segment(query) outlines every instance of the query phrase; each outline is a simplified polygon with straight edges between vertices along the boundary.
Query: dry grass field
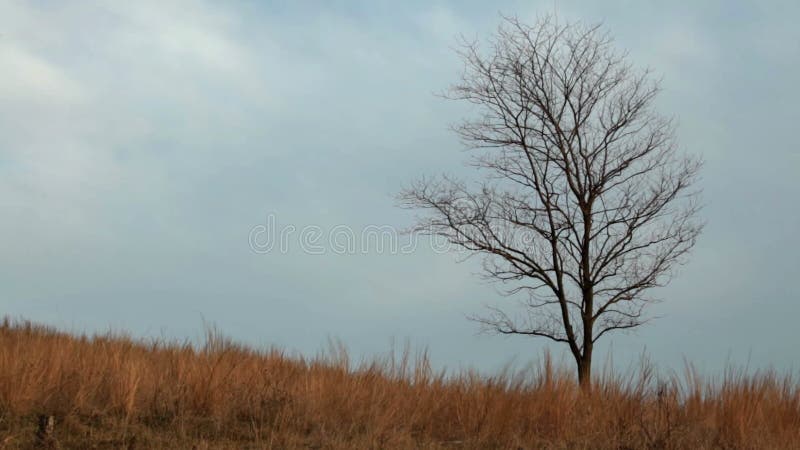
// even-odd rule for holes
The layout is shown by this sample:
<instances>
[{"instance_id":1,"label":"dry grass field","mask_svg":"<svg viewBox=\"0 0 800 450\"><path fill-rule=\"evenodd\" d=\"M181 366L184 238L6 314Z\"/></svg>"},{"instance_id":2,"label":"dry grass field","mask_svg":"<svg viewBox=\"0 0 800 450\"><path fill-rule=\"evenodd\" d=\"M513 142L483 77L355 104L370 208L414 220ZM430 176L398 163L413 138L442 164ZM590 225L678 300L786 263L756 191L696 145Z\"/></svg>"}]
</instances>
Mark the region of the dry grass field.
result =
<instances>
[{"instance_id":1,"label":"dry grass field","mask_svg":"<svg viewBox=\"0 0 800 450\"><path fill-rule=\"evenodd\" d=\"M527 371L509 371L489 377L467 371L445 374L432 372L425 353L402 352L353 366L344 350L334 345L326 355L308 359L287 355L278 350L257 350L235 344L210 331L205 346L133 339L123 335L75 336L26 322L6 320L0 326L0 448L125 449L293 449L783 449L800 448L800 384L794 379L771 372L747 373L731 370L717 379L704 379L689 369L679 376L659 377L646 363L635 373L625 375L603 374L597 378L592 393L581 393L569 370L556 368L547 357ZM38 416L54 416L53 434L37 439Z\"/></svg>"}]
</instances>

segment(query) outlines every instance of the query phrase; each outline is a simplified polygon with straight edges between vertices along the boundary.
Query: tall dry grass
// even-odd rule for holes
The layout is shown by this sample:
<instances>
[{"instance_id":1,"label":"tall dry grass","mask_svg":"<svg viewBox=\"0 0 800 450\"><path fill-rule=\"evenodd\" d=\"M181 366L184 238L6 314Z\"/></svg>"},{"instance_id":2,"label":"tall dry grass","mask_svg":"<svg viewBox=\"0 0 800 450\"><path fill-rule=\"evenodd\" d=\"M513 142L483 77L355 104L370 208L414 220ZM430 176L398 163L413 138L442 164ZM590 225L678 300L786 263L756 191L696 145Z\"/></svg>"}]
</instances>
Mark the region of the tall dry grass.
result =
<instances>
[{"instance_id":1,"label":"tall dry grass","mask_svg":"<svg viewBox=\"0 0 800 450\"><path fill-rule=\"evenodd\" d=\"M591 394L582 393L568 371L554 366L546 356L538 366L522 371L507 370L489 378L468 370L448 375L432 371L426 353L401 352L352 366L344 348L334 345L327 354L310 359L289 356L278 350L257 350L233 343L211 331L204 346L156 341L135 340L123 335L74 336L30 323L6 319L0 326L0 449L33 448L37 415L50 413L56 417L56 439L62 448L182 448L451 449L701 449L712 448L783 449L800 448L800 386L794 379L768 371L752 374L731 370L718 380L705 379L690 369L680 376L658 377L648 364L625 376L607 372L599 376Z\"/></svg>"}]
</instances>

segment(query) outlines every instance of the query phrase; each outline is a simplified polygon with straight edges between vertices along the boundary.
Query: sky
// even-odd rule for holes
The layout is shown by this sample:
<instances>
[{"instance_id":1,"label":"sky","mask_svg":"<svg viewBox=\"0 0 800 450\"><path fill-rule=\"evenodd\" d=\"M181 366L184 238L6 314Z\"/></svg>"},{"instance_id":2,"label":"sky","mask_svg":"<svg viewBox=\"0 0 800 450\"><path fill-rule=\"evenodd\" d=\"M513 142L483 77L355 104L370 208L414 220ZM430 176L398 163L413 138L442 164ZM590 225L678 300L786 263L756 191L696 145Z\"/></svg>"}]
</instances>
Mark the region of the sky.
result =
<instances>
[{"instance_id":1,"label":"sky","mask_svg":"<svg viewBox=\"0 0 800 450\"><path fill-rule=\"evenodd\" d=\"M554 11L560 19L602 23L636 66L652 68L663 80L658 110L677 119L680 147L705 159L702 181L706 227L688 263L658 296L665 300L649 309L658 319L632 333L616 334L599 343L598 362L627 368L644 352L664 370L681 370L685 361L714 374L730 364L800 370L797 321L800 310L800 152L797 142L800 66L800 2L696 2L616 1L421 2L95 1L74 2L0 0L0 314L87 333L124 329L134 335L195 339L209 323L237 341L314 355L331 339L341 340L356 358L386 353L396 341L428 348L436 368L473 367L490 373L505 364L534 362L546 348L563 357L563 348L535 338L488 336L464 317L510 302L477 276L477 264L421 240L413 251L383 251L367 242L352 251L339 251L339 230L404 229L414 222L414 213L398 208L394 196L405 184L424 174L467 173L462 145L448 127L469 113L469 107L436 96L457 79L462 66L454 51L459 35L486 40L506 13L528 21ZM266 229L286 232L285 243L268 249Z\"/></svg>"}]
</instances>

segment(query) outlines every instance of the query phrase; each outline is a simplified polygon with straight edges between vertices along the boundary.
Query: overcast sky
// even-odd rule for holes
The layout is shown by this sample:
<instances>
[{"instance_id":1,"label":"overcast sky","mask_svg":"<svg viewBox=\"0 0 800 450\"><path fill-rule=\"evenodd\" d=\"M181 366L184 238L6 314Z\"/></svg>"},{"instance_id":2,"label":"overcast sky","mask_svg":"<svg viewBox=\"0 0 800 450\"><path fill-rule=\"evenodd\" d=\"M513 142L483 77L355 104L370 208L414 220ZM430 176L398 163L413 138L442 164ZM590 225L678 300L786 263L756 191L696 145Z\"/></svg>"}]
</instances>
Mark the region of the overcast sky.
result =
<instances>
[{"instance_id":1,"label":"overcast sky","mask_svg":"<svg viewBox=\"0 0 800 450\"><path fill-rule=\"evenodd\" d=\"M414 213L396 208L393 195L418 175L466 171L459 140L446 128L469 110L434 96L458 78L461 66L453 51L458 33L484 39L500 23L499 11L529 21L554 9L554 2L291 2L117 1L73 2L0 0L0 313L79 331L127 330L138 336L198 337L206 320L237 340L314 354L331 337L341 339L357 356L386 352L394 339L428 347L437 367L471 366L489 371L512 359L527 363L550 345L545 341L482 335L465 316L481 312L482 305L508 302L475 276L476 265L421 245L413 252L306 253L290 235L287 251L254 252L249 243L251 232L274 216L276 228L317 226L325 234L339 225L358 231L369 225L410 226ZM800 314L800 153L797 142L800 68L800 5L796 2L602 2L556 2L558 18L604 23L636 66L649 66L664 79L659 110L678 119L680 147L707 160L702 179L707 226L689 263L660 295L665 301L650 310L661 318L634 333L614 335L599 347L601 362L611 349L615 363L625 365L644 350L663 367L680 369L684 356L703 370L717 371L729 361L790 369L800 368L797 319Z\"/></svg>"}]
</instances>

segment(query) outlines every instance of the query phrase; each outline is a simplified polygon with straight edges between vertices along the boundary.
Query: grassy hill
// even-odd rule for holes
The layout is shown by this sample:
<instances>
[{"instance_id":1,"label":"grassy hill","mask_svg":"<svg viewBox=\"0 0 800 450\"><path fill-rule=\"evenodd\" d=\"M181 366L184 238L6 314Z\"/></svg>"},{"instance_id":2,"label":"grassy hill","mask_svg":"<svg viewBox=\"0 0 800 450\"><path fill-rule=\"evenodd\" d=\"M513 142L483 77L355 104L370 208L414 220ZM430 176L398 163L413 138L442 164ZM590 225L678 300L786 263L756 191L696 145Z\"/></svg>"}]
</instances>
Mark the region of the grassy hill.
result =
<instances>
[{"instance_id":1,"label":"grassy hill","mask_svg":"<svg viewBox=\"0 0 800 450\"><path fill-rule=\"evenodd\" d=\"M800 383L770 371L752 374L730 371L717 380L704 379L687 369L686 376L659 378L645 363L637 374L600 376L591 394L581 393L569 371L555 368L545 356L539 366L523 371L507 371L489 378L470 371L447 374L432 372L425 353L403 352L353 366L343 348L334 345L327 354L308 360L276 350L258 350L230 342L211 330L204 345L135 339L119 334L76 336L26 322L6 320L0 325L0 449L46 448L161 449L167 448L206 449L639 449L717 448L778 449L800 448ZM37 435L39 416L55 418L52 434Z\"/></svg>"}]
</instances>

